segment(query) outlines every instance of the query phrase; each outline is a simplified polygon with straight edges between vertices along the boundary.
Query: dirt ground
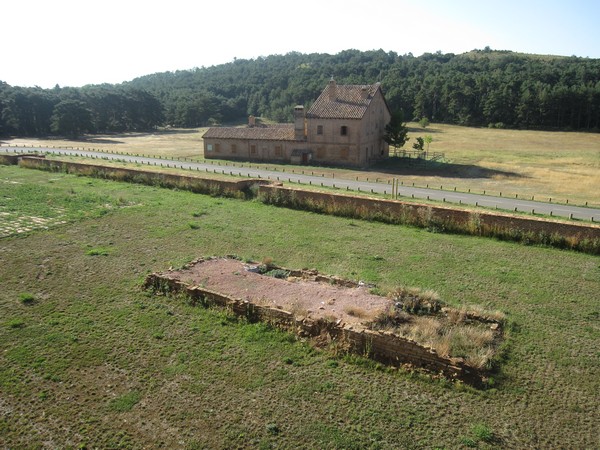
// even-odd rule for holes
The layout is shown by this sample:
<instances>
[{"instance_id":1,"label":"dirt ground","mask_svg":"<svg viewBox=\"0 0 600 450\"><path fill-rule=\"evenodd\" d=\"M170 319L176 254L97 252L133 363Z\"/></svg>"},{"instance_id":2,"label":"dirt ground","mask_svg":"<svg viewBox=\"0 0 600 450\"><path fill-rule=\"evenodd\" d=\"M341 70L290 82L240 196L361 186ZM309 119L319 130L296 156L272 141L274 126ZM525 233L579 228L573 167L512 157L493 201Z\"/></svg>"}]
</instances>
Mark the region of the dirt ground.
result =
<instances>
[{"instance_id":1,"label":"dirt ground","mask_svg":"<svg viewBox=\"0 0 600 450\"><path fill-rule=\"evenodd\" d=\"M237 260L220 258L201 261L186 269L170 272L170 277L233 297L262 305L275 307L291 312L298 317L320 318L325 317L351 325L367 322L394 304L390 299L369 293L369 286L346 287L326 282L315 281L308 278L290 277L286 280L256 273L259 264L250 264Z\"/></svg>"}]
</instances>

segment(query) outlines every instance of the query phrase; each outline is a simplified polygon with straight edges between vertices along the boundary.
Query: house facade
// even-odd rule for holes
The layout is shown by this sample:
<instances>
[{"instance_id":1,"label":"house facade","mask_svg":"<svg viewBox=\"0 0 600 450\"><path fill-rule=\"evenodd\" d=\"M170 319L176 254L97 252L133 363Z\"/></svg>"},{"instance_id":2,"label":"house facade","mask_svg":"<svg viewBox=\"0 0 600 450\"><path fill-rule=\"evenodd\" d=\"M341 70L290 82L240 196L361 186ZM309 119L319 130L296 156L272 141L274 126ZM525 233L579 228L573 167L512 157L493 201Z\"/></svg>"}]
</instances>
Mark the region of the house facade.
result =
<instances>
[{"instance_id":1,"label":"house facade","mask_svg":"<svg viewBox=\"0 0 600 450\"><path fill-rule=\"evenodd\" d=\"M203 136L205 158L237 159L255 161L289 162L299 164L321 164L364 167L389 156L389 148L383 139L385 127L389 122L391 115L379 83L372 85L339 85L332 79L307 113L302 105L294 108L294 124L258 125L251 115L247 127L210 127Z\"/></svg>"}]
</instances>

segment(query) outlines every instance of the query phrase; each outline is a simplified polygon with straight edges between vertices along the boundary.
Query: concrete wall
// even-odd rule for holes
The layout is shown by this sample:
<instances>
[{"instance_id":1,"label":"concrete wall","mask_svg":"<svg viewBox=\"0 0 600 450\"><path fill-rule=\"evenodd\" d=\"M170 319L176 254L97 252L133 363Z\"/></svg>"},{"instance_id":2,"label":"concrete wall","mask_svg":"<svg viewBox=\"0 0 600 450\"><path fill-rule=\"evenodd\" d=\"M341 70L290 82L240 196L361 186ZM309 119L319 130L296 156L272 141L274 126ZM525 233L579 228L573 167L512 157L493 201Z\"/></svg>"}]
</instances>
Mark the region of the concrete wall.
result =
<instances>
[{"instance_id":1,"label":"concrete wall","mask_svg":"<svg viewBox=\"0 0 600 450\"><path fill-rule=\"evenodd\" d=\"M238 197L250 196L250 188L259 184L269 182L264 180L248 179L236 181L228 181L151 171L141 169L125 168L51 160L34 157L23 157L18 161L21 167L59 172L71 173L120 181L132 182L169 188L175 188L205 194Z\"/></svg>"},{"instance_id":2,"label":"concrete wall","mask_svg":"<svg viewBox=\"0 0 600 450\"><path fill-rule=\"evenodd\" d=\"M332 193L305 190L272 185L264 185L259 188L259 194L265 202L295 208L342 216L427 227L443 231L486 236L492 236L506 239L551 245L563 248L571 248L592 253L600 253L600 226L497 213L485 211L472 211L447 207L437 206Z\"/></svg>"},{"instance_id":3,"label":"concrete wall","mask_svg":"<svg viewBox=\"0 0 600 450\"><path fill-rule=\"evenodd\" d=\"M214 180L199 177L89 164L51 160L42 158L17 155L0 155L0 163L13 164L16 159L22 167L81 174L95 177L182 189L205 194L245 198L254 196L253 187L259 186L258 193L266 203L340 216L433 228L439 231L495 237L503 239L543 244L561 248L568 248L594 254L600 254L600 226L539 218L496 213L483 210L475 211L405 202L282 187L261 179L250 179L235 181Z\"/></svg>"}]
</instances>

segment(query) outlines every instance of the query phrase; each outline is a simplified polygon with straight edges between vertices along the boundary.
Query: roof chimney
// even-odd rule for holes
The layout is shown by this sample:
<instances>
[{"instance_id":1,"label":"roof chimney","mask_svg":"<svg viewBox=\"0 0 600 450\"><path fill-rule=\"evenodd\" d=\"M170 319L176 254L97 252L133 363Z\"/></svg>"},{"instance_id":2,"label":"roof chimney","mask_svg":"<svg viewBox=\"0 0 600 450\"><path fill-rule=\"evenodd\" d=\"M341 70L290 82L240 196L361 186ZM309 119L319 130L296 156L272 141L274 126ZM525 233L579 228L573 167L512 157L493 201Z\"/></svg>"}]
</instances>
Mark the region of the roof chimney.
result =
<instances>
[{"instance_id":1,"label":"roof chimney","mask_svg":"<svg viewBox=\"0 0 600 450\"><path fill-rule=\"evenodd\" d=\"M295 140L300 141L306 139L304 107L301 105L297 105L294 109L294 120L295 136Z\"/></svg>"},{"instance_id":2,"label":"roof chimney","mask_svg":"<svg viewBox=\"0 0 600 450\"><path fill-rule=\"evenodd\" d=\"M369 97L370 93L370 87L368 86L363 86L361 89L361 95L363 99L367 99Z\"/></svg>"},{"instance_id":3,"label":"roof chimney","mask_svg":"<svg viewBox=\"0 0 600 450\"><path fill-rule=\"evenodd\" d=\"M254 115L250 115L249 117L248 124L249 127L254 127L256 124L256 120Z\"/></svg>"},{"instance_id":4,"label":"roof chimney","mask_svg":"<svg viewBox=\"0 0 600 450\"><path fill-rule=\"evenodd\" d=\"M335 100L337 96L336 87L336 83L333 77L334 76L332 76L329 82L328 87L328 97L330 101L334 101Z\"/></svg>"}]
</instances>

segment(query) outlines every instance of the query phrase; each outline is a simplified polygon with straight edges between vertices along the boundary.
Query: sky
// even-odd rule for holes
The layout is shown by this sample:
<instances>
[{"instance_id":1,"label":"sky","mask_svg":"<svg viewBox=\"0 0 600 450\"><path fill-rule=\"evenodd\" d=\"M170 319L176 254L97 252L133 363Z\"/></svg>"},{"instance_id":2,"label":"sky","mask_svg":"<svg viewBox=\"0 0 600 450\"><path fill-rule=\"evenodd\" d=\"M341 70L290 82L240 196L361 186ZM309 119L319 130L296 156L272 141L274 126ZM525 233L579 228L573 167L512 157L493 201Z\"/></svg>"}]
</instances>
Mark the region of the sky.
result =
<instances>
[{"instance_id":1,"label":"sky","mask_svg":"<svg viewBox=\"0 0 600 450\"><path fill-rule=\"evenodd\" d=\"M600 58L600 0L420 0L381 0L377 1L339 0L168 0L3 0L0 10L0 80L14 86L51 88L56 85L77 87L89 84L119 83L153 73L207 67L234 61L290 52L334 54L347 49L390 51L417 56L428 52L461 53L476 49L512 50L516 52Z\"/></svg>"}]
</instances>

